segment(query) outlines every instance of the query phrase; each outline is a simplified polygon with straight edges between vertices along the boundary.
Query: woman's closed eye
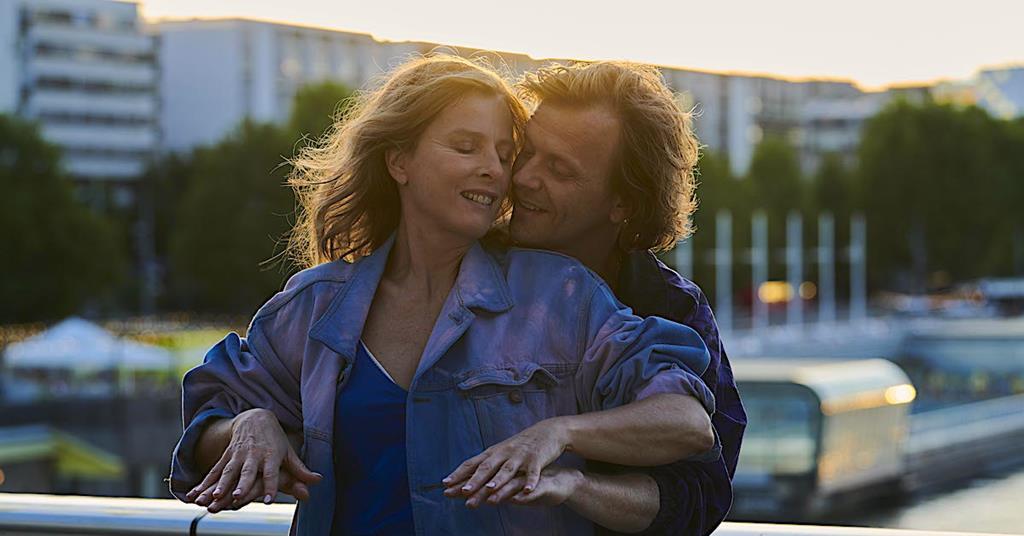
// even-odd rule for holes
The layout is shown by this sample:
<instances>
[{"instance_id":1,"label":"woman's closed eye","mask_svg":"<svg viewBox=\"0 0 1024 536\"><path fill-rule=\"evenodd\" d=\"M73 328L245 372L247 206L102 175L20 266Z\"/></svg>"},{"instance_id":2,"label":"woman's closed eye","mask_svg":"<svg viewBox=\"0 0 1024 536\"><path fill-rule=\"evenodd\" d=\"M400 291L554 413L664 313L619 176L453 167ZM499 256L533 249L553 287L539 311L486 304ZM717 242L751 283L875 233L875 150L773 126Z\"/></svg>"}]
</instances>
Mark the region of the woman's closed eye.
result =
<instances>
[{"instance_id":1,"label":"woman's closed eye","mask_svg":"<svg viewBox=\"0 0 1024 536\"><path fill-rule=\"evenodd\" d=\"M477 148L475 143L469 142L465 142L463 143L457 143L453 145L455 151L461 154L473 154Z\"/></svg>"}]
</instances>

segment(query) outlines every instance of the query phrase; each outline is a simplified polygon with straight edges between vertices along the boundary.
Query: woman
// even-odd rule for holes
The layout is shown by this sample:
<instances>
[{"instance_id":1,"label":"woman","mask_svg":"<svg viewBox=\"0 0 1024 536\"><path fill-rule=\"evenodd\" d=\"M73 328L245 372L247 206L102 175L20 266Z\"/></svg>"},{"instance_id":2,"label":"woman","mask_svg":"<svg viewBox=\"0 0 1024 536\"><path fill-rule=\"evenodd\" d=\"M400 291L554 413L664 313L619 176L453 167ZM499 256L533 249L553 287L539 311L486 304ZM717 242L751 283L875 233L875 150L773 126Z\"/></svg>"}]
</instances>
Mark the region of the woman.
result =
<instances>
[{"instance_id":1,"label":"woman","mask_svg":"<svg viewBox=\"0 0 1024 536\"><path fill-rule=\"evenodd\" d=\"M367 94L323 146L301 155L293 181L305 212L292 237L309 269L300 272L255 315L245 340L231 333L184 380L185 431L172 461L171 488L177 497L219 509L265 492L267 503L282 484L301 499L292 531L302 534L425 533L589 532L593 525L566 509L512 507L468 509L445 497L442 480L459 464L489 447L564 415L605 410L660 393L690 394L713 412L713 397L697 377L707 365L708 353L696 332L660 319L637 319L619 304L599 279L572 259L548 252L513 249L496 260L477 244L500 214L525 113L503 78L476 63L447 55L415 59L398 68L380 88ZM545 457L542 467L557 457L562 467L582 467L581 457L558 450ZM302 454L288 449L289 438Z\"/></svg>"}]
</instances>

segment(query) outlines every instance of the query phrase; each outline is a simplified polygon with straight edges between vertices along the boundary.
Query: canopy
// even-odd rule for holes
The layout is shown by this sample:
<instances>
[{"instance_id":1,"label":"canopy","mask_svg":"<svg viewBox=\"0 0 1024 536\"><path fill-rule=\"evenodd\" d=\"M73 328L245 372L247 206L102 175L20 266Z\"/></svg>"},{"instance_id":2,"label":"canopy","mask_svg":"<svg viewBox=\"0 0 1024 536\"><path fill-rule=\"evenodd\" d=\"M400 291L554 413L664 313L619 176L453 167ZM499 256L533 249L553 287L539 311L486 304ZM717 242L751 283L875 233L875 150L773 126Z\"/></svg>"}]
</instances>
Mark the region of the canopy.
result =
<instances>
[{"instance_id":1,"label":"canopy","mask_svg":"<svg viewBox=\"0 0 1024 536\"><path fill-rule=\"evenodd\" d=\"M4 360L8 368L26 368L92 370L130 369L135 370L167 370L173 365L173 358L170 352L161 348L118 338L97 325L77 317L71 317L32 337L7 347Z\"/></svg>"}]
</instances>

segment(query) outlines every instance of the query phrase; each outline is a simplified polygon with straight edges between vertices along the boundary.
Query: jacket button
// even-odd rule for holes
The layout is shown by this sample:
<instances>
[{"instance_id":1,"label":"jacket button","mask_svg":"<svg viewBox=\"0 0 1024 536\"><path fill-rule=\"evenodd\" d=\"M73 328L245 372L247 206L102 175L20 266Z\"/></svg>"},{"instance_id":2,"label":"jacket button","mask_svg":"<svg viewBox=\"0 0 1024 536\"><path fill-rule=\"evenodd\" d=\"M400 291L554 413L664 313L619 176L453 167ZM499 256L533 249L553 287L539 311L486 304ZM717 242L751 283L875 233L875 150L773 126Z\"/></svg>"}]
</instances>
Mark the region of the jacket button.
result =
<instances>
[{"instance_id":1,"label":"jacket button","mask_svg":"<svg viewBox=\"0 0 1024 536\"><path fill-rule=\"evenodd\" d=\"M523 398L522 392L519 390L513 390L508 393L508 397L511 402L517 404L522 402Z\"/></svg>"}]
</instances>

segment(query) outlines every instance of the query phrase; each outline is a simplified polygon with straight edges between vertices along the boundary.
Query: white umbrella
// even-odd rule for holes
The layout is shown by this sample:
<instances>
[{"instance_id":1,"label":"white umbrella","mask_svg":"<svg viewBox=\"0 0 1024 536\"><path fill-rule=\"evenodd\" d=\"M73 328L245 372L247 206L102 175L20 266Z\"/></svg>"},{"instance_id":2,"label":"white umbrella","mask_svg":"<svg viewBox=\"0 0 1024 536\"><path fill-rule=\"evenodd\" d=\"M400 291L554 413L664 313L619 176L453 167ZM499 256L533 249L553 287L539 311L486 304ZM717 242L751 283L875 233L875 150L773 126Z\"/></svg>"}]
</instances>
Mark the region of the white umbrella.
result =
<instances>
[{"instance_id":1,"label":"white umbrella","mask_svg":"<svg viewBox=\"0 0 1024 536\"><path fill-rule=\"evenodd\" d=\"M97 325L77 317L71 317L43 332L21 342L9 345L5 352L5 363L8 368L60 369L87 370L103 370L123 368L135 370L165 370L171 367L173 360L170 352L158 347L119 339Z\"/></svg>"}]
</instances>

